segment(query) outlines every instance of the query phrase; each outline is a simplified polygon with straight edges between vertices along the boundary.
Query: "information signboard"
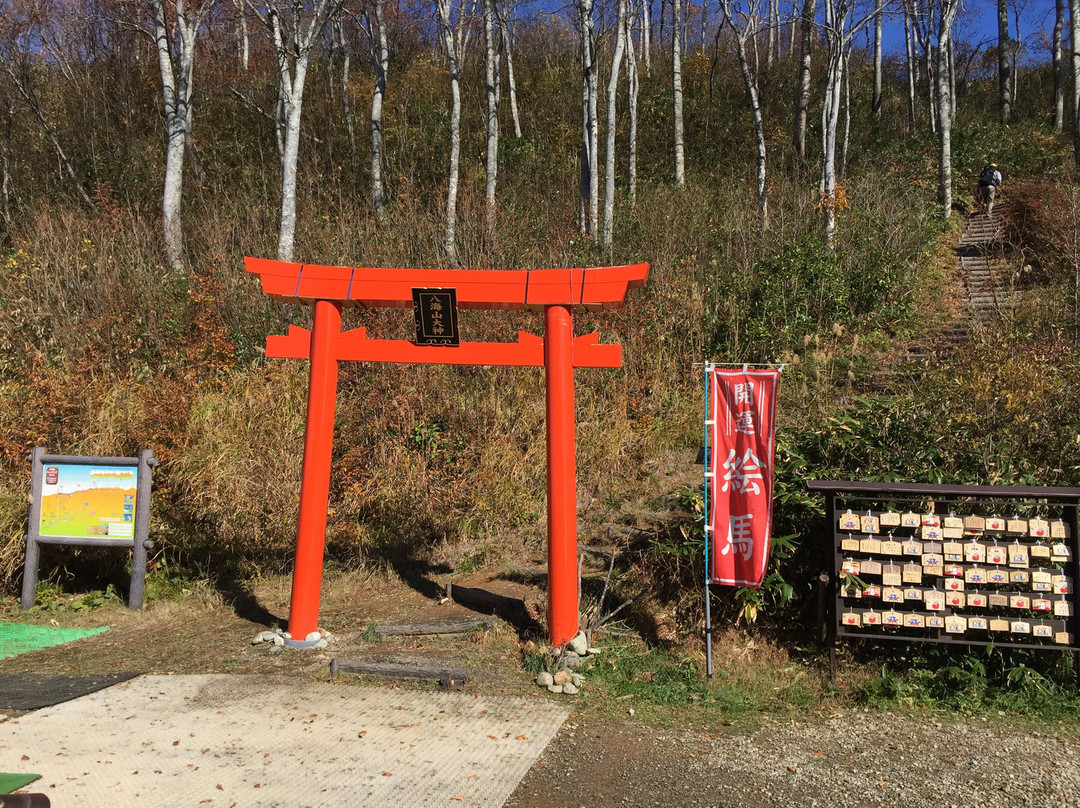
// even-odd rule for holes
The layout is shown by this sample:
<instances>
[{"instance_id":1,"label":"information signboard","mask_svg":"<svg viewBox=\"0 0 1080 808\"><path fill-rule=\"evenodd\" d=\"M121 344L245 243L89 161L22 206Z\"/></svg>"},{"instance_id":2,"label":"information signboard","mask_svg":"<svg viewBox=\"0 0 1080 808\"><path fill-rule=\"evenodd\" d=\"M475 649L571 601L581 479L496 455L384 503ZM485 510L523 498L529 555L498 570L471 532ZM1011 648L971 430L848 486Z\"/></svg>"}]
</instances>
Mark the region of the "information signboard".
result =
<instances>
[{"instance_id":1,"label":"information signboard","mask_svg":"<svg viewBox=\"0 0 1080 808\"><path fill-rule=\"evenodd\" d=\"M99 538L134 538L134 520L137 498L138 466L101 466L60 463L51 463L42 465L41 511L39 521L39 535L45 537L63 537L93 540Z\"/></svg>"},{"instance_id":2,"label":"information signboard","mask_svg":"<svg viewBox=\"0 0 1080 808\"><path fill-rule=\"evenodd\" d=\"M132 549L132 570L128 604L131 609L142 608L147 552L153 546L149 539L149 505L152 469L158 463L150 450L142 450L136 458L47 455L42 447L36 447L31 454L31 496L21 601L22 609L29 609L35 604L40 545L51 544L128 548Z\"/></svg>"}]
</instances>

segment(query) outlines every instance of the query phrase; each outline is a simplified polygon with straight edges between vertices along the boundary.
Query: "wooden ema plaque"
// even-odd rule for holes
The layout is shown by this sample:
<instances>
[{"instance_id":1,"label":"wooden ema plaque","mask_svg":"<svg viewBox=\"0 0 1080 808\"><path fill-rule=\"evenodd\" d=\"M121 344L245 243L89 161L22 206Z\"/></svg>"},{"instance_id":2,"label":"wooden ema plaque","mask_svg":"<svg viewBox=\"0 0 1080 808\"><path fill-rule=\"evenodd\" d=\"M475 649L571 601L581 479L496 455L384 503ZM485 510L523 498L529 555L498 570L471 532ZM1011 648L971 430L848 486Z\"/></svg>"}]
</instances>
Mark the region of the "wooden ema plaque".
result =
<instances>
[{"instance_id":1,"label":"wooden ema plaque","mask_svg":"<svg viewBox=\"0 0 1080 808\"><path fill-rule=\"evenodd\" d=\"M835 589L830 636L865 639L1079 651L1080 625L1073 590L1080 576L1076 538L1080 489L1035 489L953 486L941 491L932 486L902 485L904 498L886 484L814 481L809 487L828 492L828 518L832 528L831 577L849 573Z\"/></svg>"}]
</instances>

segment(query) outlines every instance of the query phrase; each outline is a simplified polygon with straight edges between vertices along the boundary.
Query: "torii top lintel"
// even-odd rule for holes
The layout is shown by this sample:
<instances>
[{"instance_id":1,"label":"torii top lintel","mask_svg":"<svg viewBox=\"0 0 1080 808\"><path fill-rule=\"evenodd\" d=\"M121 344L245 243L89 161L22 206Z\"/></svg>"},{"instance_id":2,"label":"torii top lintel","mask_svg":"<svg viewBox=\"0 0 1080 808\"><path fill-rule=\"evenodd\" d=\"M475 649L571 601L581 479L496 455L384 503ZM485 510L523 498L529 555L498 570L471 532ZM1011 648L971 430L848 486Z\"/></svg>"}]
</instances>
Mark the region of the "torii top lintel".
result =
<instances>
[{"instance_id":1,"label":"torii top lintel","mask_svg":"<svg viewBox=\"0 0 1080 808\"><path fill-rule=\"evenodd\" d=\"M264 293L279 301L311 304L318 300L332 300L346 307L412 307L412 288L455 288L459 308L474 309L542 311L546 306L559 305L593 312L622 306L628 289L644 287L648 274L649 264L608 267L510 270L353 268L304 264L245 257L246 271L259 275Z\"/></svg>"}]
</instances>

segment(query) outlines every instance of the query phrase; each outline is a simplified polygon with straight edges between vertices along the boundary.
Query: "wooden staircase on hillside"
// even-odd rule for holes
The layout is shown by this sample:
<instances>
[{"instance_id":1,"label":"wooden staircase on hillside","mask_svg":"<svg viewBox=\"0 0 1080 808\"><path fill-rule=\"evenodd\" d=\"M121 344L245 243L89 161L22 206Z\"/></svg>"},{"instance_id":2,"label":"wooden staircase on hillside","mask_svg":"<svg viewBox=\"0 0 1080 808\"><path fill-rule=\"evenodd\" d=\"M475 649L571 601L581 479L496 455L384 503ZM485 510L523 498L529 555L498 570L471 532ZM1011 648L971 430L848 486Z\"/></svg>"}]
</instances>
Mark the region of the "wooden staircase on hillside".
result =
<instances>
[{"instance_id":1,"label":"wooden staircase on hillside","mask_svg":"<svg viewBox=\"0 0 1080 808\"><path fill-rule=\"evenodd\" d=\"M985 325L998 318L1013 306L1013 289L1011 269L1002 254L1001 243L1004 206L996 206L992 219L981 213L972 213L967 216L964 232L957 245L958 269L957 273L963 301L970 319L979 325Z\"/></svg>"},{"instance_id":2,"label":"wooden staircase on hillside","mask_svg":"<svg viewBox=\"0 0 1080 808\"><path fill-rule=\"evenodd\" d=\"M965 227L954 249L957 256L956 281L959 288L960 310L957 317L928 338L912 344L894 354L887 366L856 386L863 393L888 393L898 386L917 381L931 364L951 354L971 341L973 330L990 324L1013 306L1013 288L1010 269L1002 254L1001 244L1005 207L997 205L991 218L981 213L969 213L965 220Z\"/></svg>"}]
</instances>

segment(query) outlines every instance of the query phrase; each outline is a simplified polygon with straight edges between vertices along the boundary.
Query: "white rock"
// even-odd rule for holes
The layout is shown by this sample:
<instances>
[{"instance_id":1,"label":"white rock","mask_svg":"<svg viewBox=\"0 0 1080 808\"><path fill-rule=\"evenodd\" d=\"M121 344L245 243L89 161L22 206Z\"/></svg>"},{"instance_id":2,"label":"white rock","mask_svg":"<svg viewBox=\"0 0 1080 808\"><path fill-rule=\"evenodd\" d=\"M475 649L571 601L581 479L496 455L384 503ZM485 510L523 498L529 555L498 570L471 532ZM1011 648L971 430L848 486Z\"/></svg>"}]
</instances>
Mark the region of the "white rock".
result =
<instances>
[{"instance_id":1,"label":"white rock","mask_svg":"<svg viewBox=\"0 0 1080 808\"><path fill-rule=\"evenodd\" d=\"M305 641L310 642L316 642L322 639L322 635L317 631L312 631L305 637Z\"/></svg>"},{"instance_id":2,"label":"white rock","mask_svg":"<svg viewBox=\"0 0 1080 808\"><path fill-rule=\"evenodd\" d=\"M571 682L575 688L580 688L582 683L582 677L578 674L573 674L571 678Z\"/></svg>"},{"instance_id":3,"label":"white rock","mask_svg":"<svg viewBox=\"0 0 1080 808\"><path fill-rule=\"evenodd\" d=\"M569 695L576 695L579 691L579 687L571 683L567 683L562 686L562 693Z\"/></svg>"},{"instance_id":4,"label":"white rock","mask_svg":"<svg viewBox=\"0 0 1080 808\"><path fill-rule=\"evenodd\" d=\"M313 647L316 649L320 649L325 648L329 646L329 642L324 638L320 638Z\"/></svg>"},{"instance_id":5,"label":"white rock","mask_svg":"<svg viewBox=\"0 0 1080 808\"><path fill-rule=\"evenodd\" d=\"M280 647L284 646L285 642L283 635L275 635L272 641L274 645Z\"/></svg>"},{"instance_id":6,"label":"white rock","mask_svg":"<svg viewBox=\"0 0 1080 808\"><path fill-rule=\"evenodd\" d=\"M541 671L536 678L536 684L541 687L548 687L554 684L553 675L546 671Z\"/></svg>"},{"instance_id":7,"label":"white rock","mask_svg":"<svg viewBox=\"0 0 1080 808\"><path fill-rule=\"evenodd\" d=\"M564 686L560 685L556 685L552 684L547 687L547 690L552 693L559 694L564 693Z\"/></svg>"},{"instance_id":8,"label":"white rock","mask_svg":"<svg viewBox=\"0 0 1080 808\"><path fill-rule=\"evenodd\" d=\"M292 636L290 632L286 631L281 631L280 634L284 639L292 639Z\"/></svg>"},{"instance_id":9,"label":"white rock","mask_svg":"<svg viewBox=\"0 0 1080 808\"><path fill-rule=\"evenodd\" d=\"M591 646L587 649L586 653L589 655L600 654L600 648L596 647L591 647Z\"/></svg>"},{"instance_id":10,"label":"white rock","mask_svg":"<svg viewBox=\"0 0 1080 808\"><path fill-rule=\"evenodd\" d=\"M258 645L264 642L261 635L258 635L251 640L251 645Z\"/></svg>"},{"instance_id":11,"label":"white rock","mask_svg":"<svg viewBox=\"0 0 1080 808\"><path fill-rule=\"evenodd\" d=\"M570 641L567 647L569 651L579 655L586 653L588 646L587 638L583 631L579 631L577 635Z\"/></svg>"}]
</instances>

